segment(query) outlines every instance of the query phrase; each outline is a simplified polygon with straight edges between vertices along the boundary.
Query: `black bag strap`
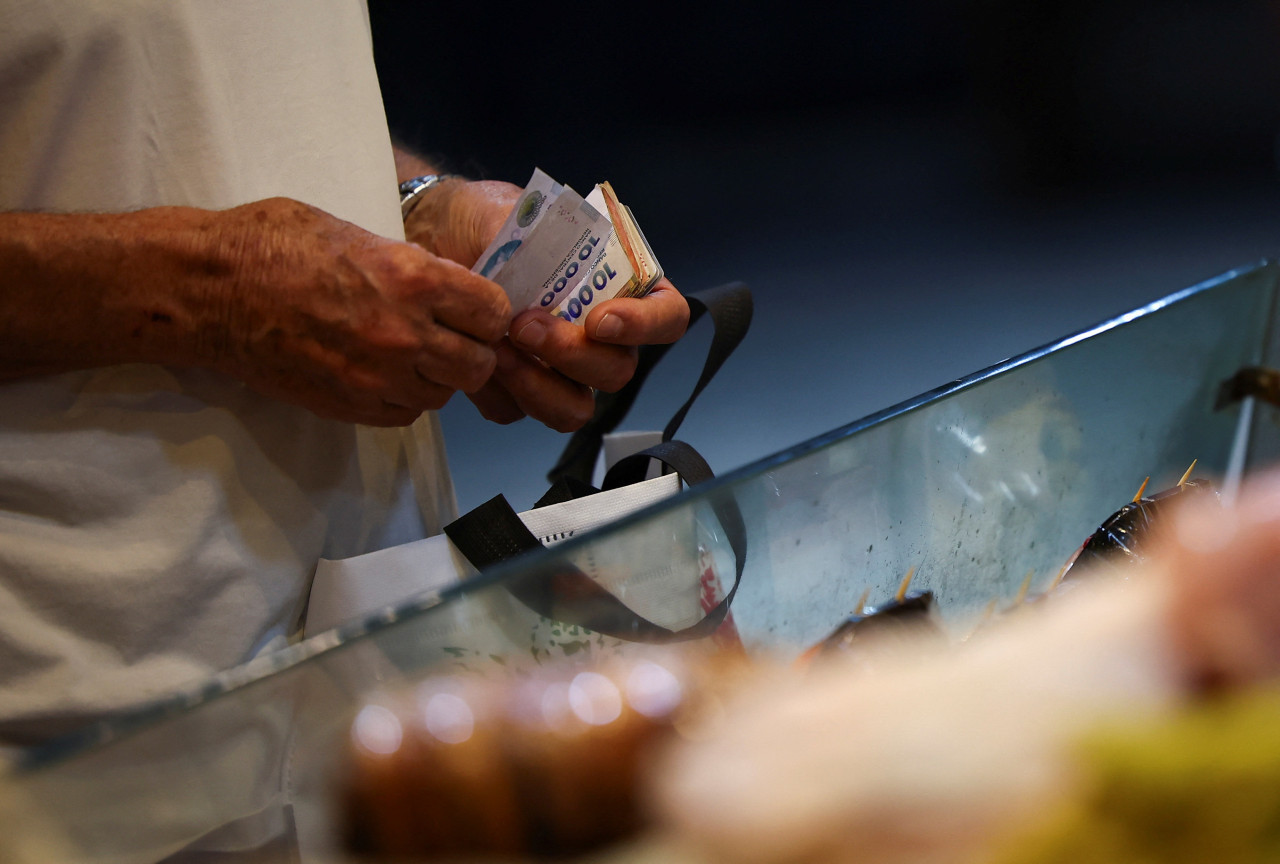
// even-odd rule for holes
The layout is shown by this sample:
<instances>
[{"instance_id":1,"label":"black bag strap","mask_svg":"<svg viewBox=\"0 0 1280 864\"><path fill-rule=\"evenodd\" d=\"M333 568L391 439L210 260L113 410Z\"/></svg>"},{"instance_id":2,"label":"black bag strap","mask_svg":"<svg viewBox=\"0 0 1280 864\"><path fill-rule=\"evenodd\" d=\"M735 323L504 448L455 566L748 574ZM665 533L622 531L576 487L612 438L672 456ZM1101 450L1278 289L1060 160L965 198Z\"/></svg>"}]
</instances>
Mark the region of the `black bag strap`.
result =
<instances>
[{"instance_id":1,"label":"black bag strap","mask_svg":"<svg viewBox=\"0 0 1280 864\"><path fill-rule=\"evenodd\" d=\"M747 554L745 525L735 502L729 497L711 503L735 557L734 581L719 603L698 622L680 630L672 630L640 616L585 573L566 562L558 562L552 573L540 568L516 576L504 586L526 606L540 615L629 641L665 643L703 638L712 634L725 618L739 586ZM526 552L544 548L501 494L444 527L445 533L465 557L480 571ZM682 442L665 442L619 461L606 477L605 489L626 485L623 480L638 471L642 479L651 459L656 459L673 468L691 483L704 482L712 476L709 466L693 448Z\"/></svg>"},{"instance_id":2,"label":"black bag strap","mask_svg":"<svg viewBox=\"0 0 1280 864\"><path fill-rule=\"evenodd\" d=\"M642 481L647 477L651 459L656 459L668 468L673 470L690 486L712 479L714 475L709 465L693 447L681 441L668 440L621 459L605 474L601 490L611 490Z\"/></svg>"},{"instance_id":3,"label":"black bag strap","mask_svg":"<svg viewBox=\"0 0 1280 864\"><path fill-rule=\"evenodd\" d=\"M720 602L697 623L676 632L643 618L577 568L561 561L552 574L540 569L514 577L505 587L519 600L539 615L630 641L659 642L681 641L709 636L723 622L740 582L747 554L746 530L735 500L726 497L710 503L736 559L734 581ZM608 490L643 481L654 458L693 486L714 477L708 464L690 445L672 439L693 403L745 336L754 312L750 292L745 283L734 282L686 295L690 308L690 327L706 313L715 328L706 361L690 396L675 413L664 430L662 443L622 459L607 472L602 488ZM589 484L604 437L625 418L650 371L669 349L669 345L642 346L636 371L626 386L614 394L598 393L592 419L571 438L548 477L552 486L534 507L570 500L598 492ZM444 531L461 553L480 571L521 554L544 548L501 494L445 526Z\"/></svg>"},{"instance_id":4,"label":"black bag strap","mask_svg":"<svg viewBox=\"0 0 1280 864\"><path fill-rule=\"evenodd\" d=\"M702 371L690 396L671 418L663 432L664 442L672 439L693 403L746 335L753 313L753 301L748 287L743 282L733 282L685 295L690 307L690 328L706 313L713 325L714 333ZM636 370L628 384L615 393L597 393L593 417L579 430L573 434L555 465L548 473L548 481L554 484L568 476L590 483L604 435L613 431L626 416L651 370L669 349L671 345L647 345L641 347Z\"/></svg>"}]
</instances>

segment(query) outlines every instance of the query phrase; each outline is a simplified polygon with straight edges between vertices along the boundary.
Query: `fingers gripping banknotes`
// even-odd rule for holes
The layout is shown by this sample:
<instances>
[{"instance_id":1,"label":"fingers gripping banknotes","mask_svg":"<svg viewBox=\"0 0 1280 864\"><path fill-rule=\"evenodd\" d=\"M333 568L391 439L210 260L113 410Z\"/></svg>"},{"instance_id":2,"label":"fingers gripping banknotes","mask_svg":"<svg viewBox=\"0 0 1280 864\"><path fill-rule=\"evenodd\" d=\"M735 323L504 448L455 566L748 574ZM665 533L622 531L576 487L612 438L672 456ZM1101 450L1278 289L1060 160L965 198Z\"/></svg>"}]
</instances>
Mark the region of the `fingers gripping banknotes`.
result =
<instances>
[{"instance_id":1,"label":"fingers gripping banknotes","mask_svg":"<svg viewBox=\"0 0 1280 864\"><path fill-rule=\"evenodd\" d=\"M608 182L598 184L585 199L569 187L557 183L542 171L536 169L511 214L472 270L504 287L515 310L539 307L580 326L593 306L617 296L644 296L664 274L629 209L620 203Z\"/></svg>"}]
</instances>

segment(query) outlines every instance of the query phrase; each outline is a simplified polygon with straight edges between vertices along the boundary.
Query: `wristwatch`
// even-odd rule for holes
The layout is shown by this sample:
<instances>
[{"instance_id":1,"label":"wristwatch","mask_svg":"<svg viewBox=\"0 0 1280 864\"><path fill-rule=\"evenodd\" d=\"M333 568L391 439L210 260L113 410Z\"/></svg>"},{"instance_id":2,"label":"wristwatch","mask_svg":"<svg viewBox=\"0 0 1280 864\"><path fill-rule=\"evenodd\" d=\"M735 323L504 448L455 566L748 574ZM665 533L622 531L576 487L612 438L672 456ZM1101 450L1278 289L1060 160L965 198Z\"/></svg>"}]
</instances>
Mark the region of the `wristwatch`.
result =
<instances>
[{"instance_id":1,"label":"wristwatch","mask_svg":"<svg viewBox=\"0 0 1280 864\"><path fill-rule=\"evenodd\" d=\"M399 184L402 219L406 219L416 204L419 198L428 190L446 180L452 179L459 175L447 174L426 174L409 179Z\"/></svg>"}]
</instances>

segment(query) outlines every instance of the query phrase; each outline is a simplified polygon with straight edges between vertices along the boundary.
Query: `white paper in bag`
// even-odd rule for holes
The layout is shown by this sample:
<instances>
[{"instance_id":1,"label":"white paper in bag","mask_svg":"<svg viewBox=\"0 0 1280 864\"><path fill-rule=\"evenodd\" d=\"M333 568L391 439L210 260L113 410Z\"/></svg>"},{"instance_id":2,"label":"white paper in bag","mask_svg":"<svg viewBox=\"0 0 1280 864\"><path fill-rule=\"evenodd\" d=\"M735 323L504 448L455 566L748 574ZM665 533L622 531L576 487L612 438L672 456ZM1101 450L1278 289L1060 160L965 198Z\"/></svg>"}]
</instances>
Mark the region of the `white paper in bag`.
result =
<instances>
[{"instance_id":1,"label":"white paper in bag","mask_svg":"<svg viewBox=\"0 0 1280 864\"><path fill-rule=\"evenodd\" d=\"M308 637L411 600L439 592L477 572L445 535L437 536L341 560L321 559L317 568L308 607L305 632ZM700 616L697 600L697 550L693 518L682 509L590 548L586 554L574 557L574 563L642 615L668 627L687 626ZM551 545L609 523L680 491L680 479L673 474L582 498L519 513L521 520L544 545Z\"/></svg>"}]
</instances>

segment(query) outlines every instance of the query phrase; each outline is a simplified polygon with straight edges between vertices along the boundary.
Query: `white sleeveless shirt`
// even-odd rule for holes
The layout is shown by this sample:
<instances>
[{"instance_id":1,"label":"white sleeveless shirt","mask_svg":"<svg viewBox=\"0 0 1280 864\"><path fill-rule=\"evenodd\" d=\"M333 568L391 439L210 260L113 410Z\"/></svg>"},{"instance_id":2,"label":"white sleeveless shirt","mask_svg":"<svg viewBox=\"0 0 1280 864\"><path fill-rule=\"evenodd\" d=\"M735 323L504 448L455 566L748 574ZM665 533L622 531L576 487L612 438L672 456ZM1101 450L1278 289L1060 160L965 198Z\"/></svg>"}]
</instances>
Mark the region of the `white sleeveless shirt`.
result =
<instances>
[{"instance_id":1,"label":"white sleeveless shirt","mask_svg":"<svg viewBox=\"0 0 1280 864\"><path fill-rule=\"evenodd\" d=\"M297 633L317 558L346 556L435 533L454 513L453 495L434 414L407 430L377 430L322 420L304 410L258 396L234 380L206 371L130 364L0 384L0 740L27 741L53 734L95 715L151 698L241 662ZM278 194L302 200L377 233L402 239L393 160L372 57L364 0L0 0L0 210L117 211L165 204L225 208Z\"/></svg>"}]
</instances>

